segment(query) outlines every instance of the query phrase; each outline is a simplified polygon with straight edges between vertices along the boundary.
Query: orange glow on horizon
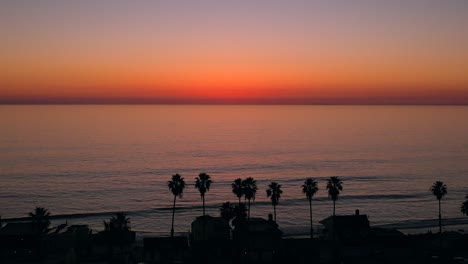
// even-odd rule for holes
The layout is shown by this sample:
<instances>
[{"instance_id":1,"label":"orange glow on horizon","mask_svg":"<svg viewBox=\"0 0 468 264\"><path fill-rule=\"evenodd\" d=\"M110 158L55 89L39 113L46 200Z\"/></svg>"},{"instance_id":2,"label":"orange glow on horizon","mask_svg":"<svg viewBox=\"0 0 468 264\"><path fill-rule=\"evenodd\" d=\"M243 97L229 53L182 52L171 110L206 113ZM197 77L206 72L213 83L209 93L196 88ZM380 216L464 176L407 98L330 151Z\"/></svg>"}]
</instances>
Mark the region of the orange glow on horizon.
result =
<instances>
[{"instance_id":1,"label":"orange glow on horizon","mask_svg":"<svg viewBox=\"0 0 468 264\"><path fill-rule=\"evenodd\" d=\"M0 103L31 101L102 102L149 101L162 102L259 102L298 103L342 102L463 103L468 103L468 61L466 25L468 5L463 3L431 3L426 6L388 2L377 5L368 3L345 3L341 6L330 5L327 1L301 1L285 4L258 6L244 3L216 1L195 5L175 3L171 0L136 4L124 4L119 8L101 3L103 10L112 9L109 13L95 13L96 7L83 2L60 4L47 8L47 4L20 5L14 2L0 5L0 10L13 10L0 15L0 30L9 37L0 44ZM59 6L63 12L51 12ZM134 14L140 14L137 20Z\"/></svg>"}]
</instances>

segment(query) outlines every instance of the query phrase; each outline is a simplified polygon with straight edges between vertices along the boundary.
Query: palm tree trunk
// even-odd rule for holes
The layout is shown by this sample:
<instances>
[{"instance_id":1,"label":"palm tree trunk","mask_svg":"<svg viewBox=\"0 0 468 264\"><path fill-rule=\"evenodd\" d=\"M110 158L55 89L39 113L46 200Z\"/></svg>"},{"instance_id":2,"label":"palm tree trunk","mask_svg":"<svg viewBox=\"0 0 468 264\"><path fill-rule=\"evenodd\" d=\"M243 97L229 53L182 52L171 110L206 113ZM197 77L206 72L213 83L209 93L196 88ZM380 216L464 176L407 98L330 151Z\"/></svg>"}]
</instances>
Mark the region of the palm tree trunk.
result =
<instances>
[{"instance_id":1,"label":"palm tree trunk","mask_svg":"<svg viewBox=\"0 0 468 264\"><path fill-rule=\"evenodd\" d=\"M250 208L251 202L250 204L250 199L248 199L248 220L250 220Z\"/></svg>"},{"instance_id":2,"label":"palm tree trunk","mask_svg":"<svg viewBox=\"0 0 468 264\"><path fill-rule=\"evenodd\" d=\"M333 208L332 225L332 231L333 229L332 234L334 244L336 240L336 236L335 219L335 208L336 202L337 201L333 200Z\"/></svg>"},{"instance_id":3,"label":"palm tree trunk","mask_svg":"<svg viewBox=\"0 0 468 264\"><path fill-rule=\"evenodd\" d=\"M206 225L205 210L205 199L204 195L202 195L203 209L203 239L205 240L207 239L206 232Z\"/></svg>"},{"instance_id":4,"label":"palm tree trunk","mask_svg":"<svg viewBox=\"0 0 468 264\"><path fill-rule=\"evenodd\" d=\"M176 197L178 196L174 195L173 208L172 218L171 233L171 237L174 237L174 223L175 213Z\"/></svg>"},{"instance_id":5,"label":"palm tree trunk","mask_svg":"<svg viewBox=\"0 0 468 264\"><path fill-rule=\"evenodd\" d=\"M309 199L310 219L310 238L313 239L313 228L312 213L312 201L313 200Z\"/></svg>"},{"instance_id":6,"label":"palm tree trunk","mask_svg":"<svg viewBox=\"0 0 468 264\"><path fill-rule=\"evenodd\" d=\"M203 206L203 218L205 215L205 198L203 194L202 198Z\"/></svg>"},{"instance_id":7,"label":"palm tree trunk","mask_svg":"<svg viewBox=\"0 0 468 264\"><path fill-rule=\"evenodd\" d=\"M442 227L441 212L441 201L439 198L439 233L442 234Z\"/></svg>"},{"instance_id":8,"label":"palm tree trunk","mask_svg":"<svg viewBox=\"0 0 468 264\"><path fill-rule=\"evenodd\" d=\"M337 201L333 200L333 216L335 216L335 206L336 202Z\"/></svg>"},{"instance_id":9,"label":"palm tree trunk","mask_svg":"<svg viewBox=\"0 0 468 264\"><path fill-rule=\"evenodd\" d=\"M276 207L277 206L273 205L274 213L274 220L276 223Z\"/></svg>"}]
</instances>

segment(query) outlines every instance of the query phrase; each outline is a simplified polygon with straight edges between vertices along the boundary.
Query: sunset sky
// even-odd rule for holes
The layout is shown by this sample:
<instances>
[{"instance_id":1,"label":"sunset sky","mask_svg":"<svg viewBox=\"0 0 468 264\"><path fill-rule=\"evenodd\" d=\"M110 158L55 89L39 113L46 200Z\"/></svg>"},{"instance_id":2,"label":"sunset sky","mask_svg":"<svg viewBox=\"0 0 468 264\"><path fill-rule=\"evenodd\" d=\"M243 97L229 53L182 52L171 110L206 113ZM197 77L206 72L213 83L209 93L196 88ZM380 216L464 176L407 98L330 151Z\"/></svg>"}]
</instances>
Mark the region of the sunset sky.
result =
<instances>
[{"instance_id":1,"label":"sunset sky","mask_svg":"<svg viewBox=\"0 0 468 264\"><path fill-rule=\"evenodd\" d=\"M438 1L427 0L399 1L358 0L354 1L288 1L264 0L236 1L208 0L126 1L40 1L2 0L0 6L0 103L218 103L289 104L468 104L468 1L460 0Z\"/></svg>"}]
</instances>

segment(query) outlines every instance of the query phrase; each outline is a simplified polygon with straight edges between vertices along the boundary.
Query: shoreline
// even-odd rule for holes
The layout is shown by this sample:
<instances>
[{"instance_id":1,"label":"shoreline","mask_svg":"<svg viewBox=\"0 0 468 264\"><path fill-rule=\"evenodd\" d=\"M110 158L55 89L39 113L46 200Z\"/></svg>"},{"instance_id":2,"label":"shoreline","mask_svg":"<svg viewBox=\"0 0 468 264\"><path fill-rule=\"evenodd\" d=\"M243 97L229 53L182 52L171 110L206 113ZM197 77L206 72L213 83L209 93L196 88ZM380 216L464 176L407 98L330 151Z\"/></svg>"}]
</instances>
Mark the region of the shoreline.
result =
<instances>
[{"instance_id":1,"label":"shoreline","mask_svg":"<svg viewBox=\"0 0 468 264\"><path fill-rule=\"evenodd\" d=\"M369 226L372 228L378 228L390 230L396 230L406 235L413 235L433 233L438 233L438 219L424 219L422 220L409 220L400 222L384 224L376 224ZM88 217L83 217L86 213L80 214L72 214L72 217L61 215L50 216L52 225L57 226L66 222L70 222L70 225L87 225L96 232L102 231L103 227L101 226L97 227L94 223L103 221L99 219L91 219ZM443 219L443 232L457 232L463 234L468 234L468 218L464 217L459 217L455 218ZM283 237L288 238L304 238L309 237L309 227L297 228L293 230L289 228L283 229L279 226L283 233ZM165 230L151 230L133 229L136 233L138 237L142 237L154 235L161 237L170 236L170 232ZM1 218L1 222L3 225L9 223L18 223L31 221L29 217L21 217L17 218ZM325 228L321 225L314 225L314 230L317 230L317 235ZM188 229L184 232L175 232L181 234L190 234L190 224L188 224Z\"/></svg>"}]
</instances>

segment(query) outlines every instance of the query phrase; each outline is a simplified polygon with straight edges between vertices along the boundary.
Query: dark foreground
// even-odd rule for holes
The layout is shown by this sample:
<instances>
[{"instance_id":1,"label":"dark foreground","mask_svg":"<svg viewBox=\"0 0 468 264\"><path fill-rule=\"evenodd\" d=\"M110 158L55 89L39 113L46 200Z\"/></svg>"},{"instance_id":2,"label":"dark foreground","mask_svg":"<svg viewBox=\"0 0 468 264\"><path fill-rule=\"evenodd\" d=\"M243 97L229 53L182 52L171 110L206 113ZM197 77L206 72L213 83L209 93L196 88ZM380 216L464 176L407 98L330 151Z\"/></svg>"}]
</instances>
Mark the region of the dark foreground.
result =
<instances>
[{"instance_id":1,"label":"dark foreground","mask_svg":"<svg viewBox=\"0 0 468 264\"><path fill-rule=\"evenodd\" d=\"M0 263L156 263L399 263L468 263L468 235L455 232L447 232L442 234L405 235L395 230L372 228L361 230L337 233L334 237L325 235L312 239L286 239L281 237L281 232L267 221L260 222L256 224L252 223L249 230L237 233L232 232L226 237L224 232L218 232L216 224L212 222L205 229L205 234L197 232L197 226L192 226L192 233L186 236L166 237L148 237L141 240L135 240L135 232L111 233L102 232L94 234L85 226L58 227L50 233L38 235L28 232L24 228L26 224L12 225L0 231L1 247L1 256Z\"/></svg>"}]
</instances>

